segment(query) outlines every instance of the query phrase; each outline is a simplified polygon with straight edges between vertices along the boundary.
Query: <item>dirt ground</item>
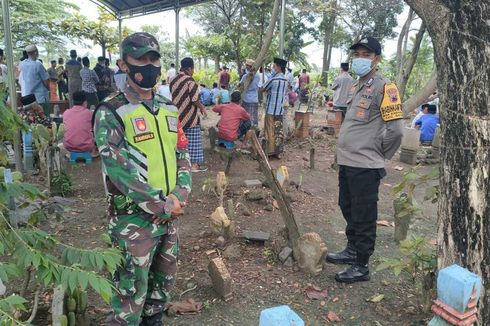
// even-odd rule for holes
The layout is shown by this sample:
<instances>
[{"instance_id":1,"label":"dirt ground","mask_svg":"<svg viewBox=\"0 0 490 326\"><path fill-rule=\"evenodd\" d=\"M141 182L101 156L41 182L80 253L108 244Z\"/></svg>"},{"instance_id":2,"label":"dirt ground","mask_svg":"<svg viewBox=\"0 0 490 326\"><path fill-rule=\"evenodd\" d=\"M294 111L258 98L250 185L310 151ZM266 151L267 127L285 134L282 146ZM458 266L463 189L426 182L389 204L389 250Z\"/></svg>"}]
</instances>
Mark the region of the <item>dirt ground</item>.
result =
<instances>
[{"instance_id":1,"label":"dirt ground","mask_svg":"<svg viewBox=\"0 0 490 326\"><path fill-rule=\"evenodd\" d=\"M341 319L340 325L425 325L430 316L419 307L417 291L407 276L394 277L391 271L376 272L375 268L383 257L396 257L399 249L393 240L394 227L379 226L375 253L371 261L372 281L349 285L338 284L334 279L334 274L345 267L326 264L321 274L315 277L307 276L294 267L286 267L279 262L270 246L256 243L247 243L237 238L234 242L239 244L238 258L225 260L233 280L233 300L227 303L219 299L213 289L207 271L207 259L205 252L216 247L216 237L211 235L208 218L218 205L218 198L201 188L207 179L214 179L219 171L223 171L226 163L215 153L207 149L205 155L210 170L193 175L193 189L186 212L180 223L180 240L181 246L177 285L173 299L178 300L182 292L197 285L196 289L183 294L182 299L191 298L204 303L204 307L200 314L167 318L164 325L258 325L260 311L266 308L287 304L303 318L307 325L325 325L327 312L334 311ZM317 232L325 242L329 251L342 250L346 242L343 232L345 223L337 203L338 189L337 172L331 168L334 158L335 137L325 135L319 140L288 141L283 159L270 162L274 168L284 165L288 167L291 179L301 183L300 190L293 189L289 193L295 215L300 223L303 232ZM78 164L69 168L75 189L75 204L68 212L64 221L56 227L56 232L65 242L87 248L104 245L100 239L106 228L104 189L100 172L100 160L88 165ZM248 156L243 155L233 163L229 177L230 184L225 199L232 199L238 207L235 219L238 234L243 230L268 231L276 238L284 225L280 213L276 208L270 211L272 200L269 188L261 188L266 200L255 202L246 201L243 183L247 179L264 179L258 169L258 163ZM402 174L409 168L396 157L386 165L387 175L380 185L379 220L393 221L392 187L400 181ZM431 239L436 237L436 208L434 204L423 203L424 216L416 218L409 229L411 234L424 235ZM88 309L94 325L102 325L109 307L92 293ZM309 283L328 290L328 297L322 301L307 299L303 291ZM319 109L314 113L312 127L325 126L326 109ZM309 169L309 150L312 145L316 148L316 170ZM216 123L218 117L211 112L209 118L203 121L204 129ZM365 301L376 294L384 294L384 299L377 303ZM243 206L247 206L250 211L250 216L243 215ZM37 325L48 325L46 321L38 320ZM403 167L403 171L394 170L395 165ZM209 149L209 142L206 137L203 142ZM429 170L429 166L422 166L421 170ZM417 194L420 200L423 194Z\"/></svg>"}]
</instances>

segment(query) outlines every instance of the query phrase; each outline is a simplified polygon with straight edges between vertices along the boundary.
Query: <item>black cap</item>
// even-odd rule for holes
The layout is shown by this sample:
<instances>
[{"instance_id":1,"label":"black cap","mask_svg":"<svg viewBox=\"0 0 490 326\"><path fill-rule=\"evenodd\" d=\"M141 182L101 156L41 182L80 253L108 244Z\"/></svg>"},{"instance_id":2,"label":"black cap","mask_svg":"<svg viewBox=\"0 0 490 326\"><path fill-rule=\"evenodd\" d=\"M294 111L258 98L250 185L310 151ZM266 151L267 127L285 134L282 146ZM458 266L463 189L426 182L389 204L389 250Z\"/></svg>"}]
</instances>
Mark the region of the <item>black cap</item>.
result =
<instances>
[{"instance_id":1,"label":"black cap","mask_svg":"<svg viewBox=\"0 0 490 326\"><path fill-rule=\"evenodd\" d=\"M78 91L73 93L73 101L75 105L79 105L83 104L86 100L86 95L84 91Z\"/></svg>"},{"instance_id":2,"label":"black cap","mask_svg":"<svg viewBox=\"0 0 490 326\"><path fill-rule=\"evenodd\" d=\"M376 55L380 55L381 53L381 45L377 39L373 37L368 36L360 39L357 43L353 44L350 48L350 50L354 50L358 48L360 46L364 47L370 50L376 54Z\"/></svg>"},{"instance_id":3,"label":"black cap","mask_svg":"<svg viewBox=\"0 0 490 326\"><path fill-rule=\"evenodd\" d=\"M182 59L180 63L181 65L181 69L193 68L194 67L194 63L193 59L189 57L186 57Z\"/></svg>"},{"instance_id":4,"label":"black cap","mask_svg":"<svg viewBox=\"0 0 490 326\"><path fill-rule=\"evenodd\" d=\"M286 67L288 62L286 60L279 58L275 57L273 60L273 62L281 67L285 68Z\"/></svg>"},{"instance_id":5,"label":"black cap","mask_svg":"<svg viewBox=\"0 0 490 326\"><path fill-rule=\"evenodd\" d=\"M21 97L21 102L24 107L32 104L36 102L36 98L34 94L29 94L31 95L28 95Z\"/></svg>"}]
</instances>

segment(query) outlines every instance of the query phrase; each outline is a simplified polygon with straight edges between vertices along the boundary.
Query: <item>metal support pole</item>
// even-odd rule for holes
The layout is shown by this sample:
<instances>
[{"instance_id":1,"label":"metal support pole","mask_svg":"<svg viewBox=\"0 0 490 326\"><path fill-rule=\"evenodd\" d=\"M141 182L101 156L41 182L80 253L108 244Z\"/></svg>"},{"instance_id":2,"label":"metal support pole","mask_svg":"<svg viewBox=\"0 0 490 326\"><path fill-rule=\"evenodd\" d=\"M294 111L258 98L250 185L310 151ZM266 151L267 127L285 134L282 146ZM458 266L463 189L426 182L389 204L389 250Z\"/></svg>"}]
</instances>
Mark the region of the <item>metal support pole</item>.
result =
<instances>
[{"instance_id":1,"label":"metal support pole","mask_svg":"<svg viewBox=\"0 0 490 326\"><path fill-rule=\"evenodd\" d=\"M279 56L280 58L284 58L284 44L285 24L285 12L286 0L282 0L281 4L281 8L280 27L280 31L279 50Z\"/></svg>"},{"instance_id":2,"label":"metal support pole","mask_svg":"<svg viewBox=\"0 0 490 326\"><path fill-rule=\"evenodd\" d=\"M122 19L120 15L118 18L118 23L119 41L119 55L122 60Z\"/></svg>"},{"instance_id":3,"label":"metal support pole","mask_svg":"<svg viewBox=\"0 0 490 326\"><path fill-rule=\"evenodd\" d=\"M180 7L175 7L175 67L178 72L180 68L179 66L180 64L179 55L179 19Z\"/></svg>"},{"instance_id":4,"label":"metal support pole","mask_svg":"<svg viewBox=\"0 0 490 326\"><path fill-rule=\"evenodd\" d=\"M10 15L9 8L9 0L2 0L3 19L5 52L7 60L8 72L8 81L9 91L10 105L13 112L17 115L17 98L15 76L15 67L13 57L13 49L11 33ZM20 134L18 129L16 129L13 134L14 134L14 144L15 166L17 171L23 171L21 152Z\"/></svg>"}]
</instances>

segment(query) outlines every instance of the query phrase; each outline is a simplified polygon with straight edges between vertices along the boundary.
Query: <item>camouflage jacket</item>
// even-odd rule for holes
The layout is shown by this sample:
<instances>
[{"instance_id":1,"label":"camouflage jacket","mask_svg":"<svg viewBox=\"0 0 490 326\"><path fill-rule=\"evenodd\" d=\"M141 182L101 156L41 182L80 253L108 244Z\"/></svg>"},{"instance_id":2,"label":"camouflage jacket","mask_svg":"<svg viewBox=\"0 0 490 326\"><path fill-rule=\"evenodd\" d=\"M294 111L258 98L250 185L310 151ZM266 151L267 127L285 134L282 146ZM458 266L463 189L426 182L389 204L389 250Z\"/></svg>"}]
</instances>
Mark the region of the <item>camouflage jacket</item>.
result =
<instances>
[{"instance_id":1,"label":"camouflage jacket","mask_svg":"<svg viewBox=\"0 0 490 326\"><path fill-rule=\"evenodd\" d=\"M146 214L150 218L154 215L164 218L171 218L170 213L173 207L173 200L165 196L160 189L154 188L139 178L137 170L128 160L129 152L123 125L119 121L112 110L128 103L137 104L143 102L135 91L128 87L124 93L119 93L98 107L94 115L94 131L96 143L102 160L106 191L109 197L109 215ZM177 184L171 192L182 202L186 202L191 189L192 183L190 171L190 162L184 133L179 125L178 143L176 147L177 165ZM153 108L158 107L164 99L155 94Z\"/></svg>"}]
</instances>

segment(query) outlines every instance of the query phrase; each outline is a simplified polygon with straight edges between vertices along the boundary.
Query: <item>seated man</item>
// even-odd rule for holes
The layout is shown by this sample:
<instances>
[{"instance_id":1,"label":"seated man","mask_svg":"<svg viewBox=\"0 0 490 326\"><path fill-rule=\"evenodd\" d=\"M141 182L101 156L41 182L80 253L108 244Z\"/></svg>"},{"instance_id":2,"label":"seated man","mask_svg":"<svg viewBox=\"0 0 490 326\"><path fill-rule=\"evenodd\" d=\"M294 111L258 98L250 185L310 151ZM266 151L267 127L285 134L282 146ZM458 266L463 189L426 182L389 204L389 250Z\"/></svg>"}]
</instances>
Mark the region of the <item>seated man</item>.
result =
<instances>
[{"instance_id":1,"label":"seated man","mask_svg":"<svg viewBox=\"0 0 490 326\"><path fill-rule=\"evenodd\" d=\"M161 84L158 88L157 90L157 94L162 96L170 100L172 100L172 98L169 86L164 78L161 82Z\"/></svg>"},{"instance_id":2,"label":"seated man","mask_svg":"<svg viewBox=\"0 0 490 326\"><path fill-rule=\"evenodd\" d=\"M230 94L229 92L224 85L221 85L221 87L219 95L219 104L226 104L230 103Z\"/></svg>"},{"instance_id":3,"label":"seated man","mask_svg":"<svg viewBox=\"0 0 490 326\"><path fill-rule=\"evenodd\" d=\"M37 103L36 98L34 94L32 94L21 97L22 108L19 112L20 117L24 120L25 123L29 125L34 124L41 124L49 128L53 127L52 126L52 121L45 115L43 107Z\"/></svg>"},{"instance_id":4,"label":"seated man","mask_svg":"<svg viewBox=\"0 0 490 326\"><path fill-rule=\"evenodd\" d=\"M424 104L422 104L420 110L412 121L411 124L411 128L416 128L416 124L419 120L424 114L428 113L428 109L430 105L431 104L426 103Z\"/></svg>"},{"instance_id":5,"label":"seated man","mask_svg":"<svg viewBox=\"0 0 490 326\"><path fill-rule=\"evenodd\" d=\"M92 152L93 156L96 156L94 135L92 129L92 117L93 113L87 108L87 99L86 94L82 91L78 91L73 94L73 100L74 106L63 113L63 121L65 129L63 145L66 150L70 152Z\"/></svg>"},{"instance_id":6,"label":"seated man","mask_svg":"<svg viewBox=\"0 0 490 326\"><path fill-rule=\"evenodd\" d=\"M216 105L213 109L214 112L219 113L221 117L218 123L218 138L225 141L232 142L243 137L251 127L251 116L247 113L243 107L239 105L241 98L240 92L234 91L231 96L231 103L227 104ZM247 146L247 137L244 138L242 142L242 147Z\"/></svg>"},{"instance_id":7,"label":"seated man","mask_svg":"<svg viewBox=\"0 0 490 326\"><path fill-rule=\"evenodd\" d=\"M214 82L213 85L213 89L211 90L212 96L212 100L213 104L219 104L219 99L220 91L216 82Z\"/></svg>"},{"instance_id":8,"label":"seated man","mask_svg":"<svg viewBox=\"0 0 490 326\"><path fill-rule=\"evenodd\" d=\"M427 113L421 116L419 120L416 123L415 127L421 131L420 136L420 143L430 145L434 137L435 131L440 122L439 118L436 114L437 110L437 105L430 104L427 109Z\"/></svg>"},{"instance_id":9,"label":"seated man","mask_svg":"<svg viewBox=\"0 0 490 326\"><path fill-rule=\"evenodd\" d=\"M199 95L201 103L205 106L209 106L213 104L212 94L211 90L208 89L205 84L200 84L201 87Z\"/></svg>"}]
</instances>

